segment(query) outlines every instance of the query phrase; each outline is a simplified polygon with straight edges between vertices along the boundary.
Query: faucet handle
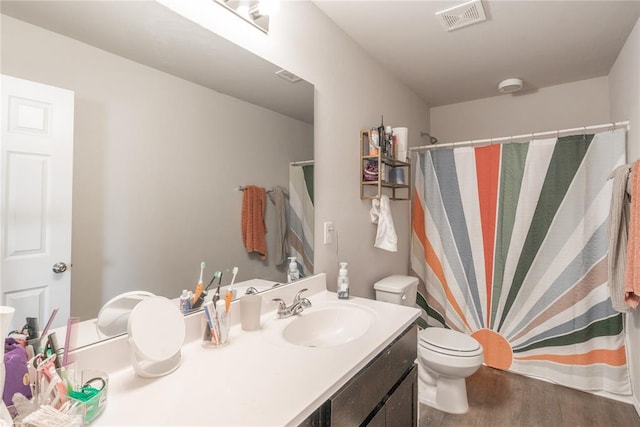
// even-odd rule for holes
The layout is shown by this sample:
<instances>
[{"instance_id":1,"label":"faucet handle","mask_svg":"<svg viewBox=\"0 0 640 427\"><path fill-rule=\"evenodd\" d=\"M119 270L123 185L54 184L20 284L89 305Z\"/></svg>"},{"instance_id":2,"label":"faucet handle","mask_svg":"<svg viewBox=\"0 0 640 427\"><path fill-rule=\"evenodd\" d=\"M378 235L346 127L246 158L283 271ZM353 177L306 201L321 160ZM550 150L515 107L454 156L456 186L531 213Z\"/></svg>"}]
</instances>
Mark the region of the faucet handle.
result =
<instances>
[{"instance_id":1,"label":"faucet handle","mask_svg":"<svg viewBox=\"0 0 640 427\"><path fill-rule=\"evenodd\" d=\"M278 313L280 313L286 311L286 304L284 300L280 298L275 298L271 300L279 305L278 306Z\"/></svg>"},{"instance_id":2,"label":"faucet handle","mask_svg":"<svg viewBox=\"0 0 640 427\"><path fill-rule=\"evenodd\" d=\"M302 298L301 294L304 292L308 291L308 288L303 288L305 289L301 289L295 296L294 299L294 303L299 302L303 299Z\"/></svg>"}]
</instances>

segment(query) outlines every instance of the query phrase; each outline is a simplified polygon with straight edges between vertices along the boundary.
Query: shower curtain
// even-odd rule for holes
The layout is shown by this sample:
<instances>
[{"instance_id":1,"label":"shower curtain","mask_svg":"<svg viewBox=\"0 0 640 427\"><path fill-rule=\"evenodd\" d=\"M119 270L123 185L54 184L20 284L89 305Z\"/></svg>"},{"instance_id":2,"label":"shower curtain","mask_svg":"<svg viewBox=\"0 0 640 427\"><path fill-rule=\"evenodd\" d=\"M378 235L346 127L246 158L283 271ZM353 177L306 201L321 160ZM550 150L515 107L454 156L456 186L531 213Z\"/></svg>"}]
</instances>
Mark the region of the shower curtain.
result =
<instances>
[{"instance_id":1,"label":"shower curtain","mask_svg":"<svg viewBox=\"0 0 640 427\"><path fill-rule=\"evenodd\" d=\"M290 205L289 214L289 230L288 234L289 252L289 256L296 256L298 265L301 276L306 276L313 273L313 250L314 228L314 214L313 185L314 165L295 165L291 164L289 168L289 201Z\"/></svg>"},{"instance_id":2,"label":"shower curtain","mask_svg":"<svg viewBox=\"0 0 640 427\"><path fill-rule=\"evenodd\" d=\"M600 133L505 144L432 150L416 154L412 212L412 237L411 266L426 284L426 295L418 295L428 326L442 326L470 334L483 345L485 362L489 366L547 380L581 390L603 390L619 394L631 394L625 352L622 315L613 310L607 288L607 230L611 185L607 178L612 169L625 162L625 130L619 129Z\"/></svg>"}]
</instances>

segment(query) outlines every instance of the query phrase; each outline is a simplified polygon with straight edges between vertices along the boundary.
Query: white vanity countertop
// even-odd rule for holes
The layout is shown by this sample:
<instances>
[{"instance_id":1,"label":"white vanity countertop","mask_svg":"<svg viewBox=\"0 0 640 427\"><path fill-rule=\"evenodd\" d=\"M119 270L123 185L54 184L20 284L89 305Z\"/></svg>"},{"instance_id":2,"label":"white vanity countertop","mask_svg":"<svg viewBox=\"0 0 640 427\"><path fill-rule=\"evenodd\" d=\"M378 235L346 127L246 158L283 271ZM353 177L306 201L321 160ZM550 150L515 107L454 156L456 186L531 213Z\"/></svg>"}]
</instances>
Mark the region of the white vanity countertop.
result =
<instances>
[{"instance_id":1,"label":"white vanity countertop","mask_svg":"<svg viewBox=\"0 0 640 427\"><path fill-rule=\"evenodd\" d=\"M360 298L351 298L348 302L370 308L377 313L370 329L365 335L353 341L337 346L325 348L312 348L293 345L274 338L273 329L280 327L274 322L286 322L292 319L276 320L274 311L262 315L263 330L248 332L242 331L239 325L233 326L230 333L230 344L220 348L203 348L198 340L184 344L182 351L182 365L174 372L161 378L145 379L136 376L131 366L111 374L107 410L92 424L98 426L169 425L192 426L196 425L243 426L273 426L298 425L389 344L417 318L421 311L417 309ZM310 296L311 302L339 304L335 293L323 291Z\"/></svg>"}]
</instances>

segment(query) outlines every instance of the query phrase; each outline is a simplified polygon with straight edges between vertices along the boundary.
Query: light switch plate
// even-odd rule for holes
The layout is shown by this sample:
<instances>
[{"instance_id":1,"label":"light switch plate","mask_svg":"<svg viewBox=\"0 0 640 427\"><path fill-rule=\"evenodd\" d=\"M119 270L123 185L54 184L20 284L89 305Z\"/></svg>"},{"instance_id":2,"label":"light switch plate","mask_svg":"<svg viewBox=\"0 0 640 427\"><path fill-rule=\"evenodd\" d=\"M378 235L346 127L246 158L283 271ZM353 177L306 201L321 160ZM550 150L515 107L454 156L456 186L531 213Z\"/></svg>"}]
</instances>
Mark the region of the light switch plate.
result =
<instances>
[{"instance_id":1,"label":"light switch plate","mask_svg":"<svg viewBox=\"0 0 640 427\"><path fill-rule=\"evenodd\" d=\"M334 229L333 222L327 221L328 222L324 222L324 244L332 244L333 242Z\"/></svg>"}]
</instances>

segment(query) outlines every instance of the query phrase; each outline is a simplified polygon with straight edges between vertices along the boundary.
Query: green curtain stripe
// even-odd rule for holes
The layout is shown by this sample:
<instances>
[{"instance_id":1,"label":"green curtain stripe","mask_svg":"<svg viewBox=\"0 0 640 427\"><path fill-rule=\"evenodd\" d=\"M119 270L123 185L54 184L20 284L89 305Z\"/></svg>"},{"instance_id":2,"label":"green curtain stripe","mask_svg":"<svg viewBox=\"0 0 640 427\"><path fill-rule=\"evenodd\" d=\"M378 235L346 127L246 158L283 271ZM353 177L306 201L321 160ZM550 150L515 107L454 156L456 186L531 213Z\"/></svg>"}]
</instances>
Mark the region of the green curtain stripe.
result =
<instances>
[{"instance_id":1,"label":"green curtain stripe","mask_svg":"<svg viewBox=\"0 0 640 427\"><path fill-rule=\"evenodd\" d=\"M563 137L559 138L554 149L540 195L515 272L513 279L497 331L500 331L507 315L513 305L531 265L543 242L555 215L583 159L594 136L594 134Z\"/></svg>"},{"instance_id":2,"label":"green curtain stripe","mask_svg":"<svg viewBox=\"0 0 640 427\"><path fill-rule=\"evenodd\" d=\"M540 348L547 347L564 346L583 343L596 337L613 336L620 334L623 329L623 325L622 314L618 313L612 317L607 318L593 323L582 329L576 330L571 333L559 336L538 342L522 348L514 348L513 353L520 353Z\"/></svg>"},{"instance_id":3,"label":"green curtain stripe","mask_svg":"<svg viewBox=\"0 0 640 427\"><path fill-rule=\"evenodd\" d=\"M314 165L306 165L302 167L306 187L312 204L314 204Z\"/></svg>"},{"instance_id":4,"label":"green curtain stripe","mask_svg":"<svg viewBox=\"0 0 640 427\"><path fill-rule=\"evenodd\" d=\"M427 322L424 317L426 314L428 317L428 311L427 313L428 305L425 299L422 294L418 291L417 290L416 297L416 304L423 310L423 314L419 317L415 321L417 325L421 328L425 329L428 325Z\"/></svg>"},{"instance_id":5,"label":"green curtain stripe","mask_svg":"<svg viewBox=\"0 0 640 427\"><path fill-rule=\"evenodd\" d=\"M515 221L516 210L525 167L529 143L510 143L502 145L501 167L499 185L498 212L494 260L494 274L492 292L492 303L490 324L489 328L493 329L502 291L505 265Z\"/></svg>"},{"instance_id":6,"label":"green curtain stripe","mask_svg":"<svg viewBox=\"0 0 640 427\"><path fill-rule=\"evenodd\" d=\"M428 304L426 300L422 294L419 291L416 296L416 304L426 312L428 316L433 318L439 322L447 328L445 320L443 316L432 308Z\"/></svg>"},{"instance_id":7,"label":"green curtain stripe","mask_svg":"<svg viewBox=\"0 0 640 427\"><path fill-rule=\"evenodd\" d=\"M417 291L416 296L416 304L421 308L426 311L427 311L428 307L428 304L426 300L420 291Z\"/></svg>"}]
</instances>

